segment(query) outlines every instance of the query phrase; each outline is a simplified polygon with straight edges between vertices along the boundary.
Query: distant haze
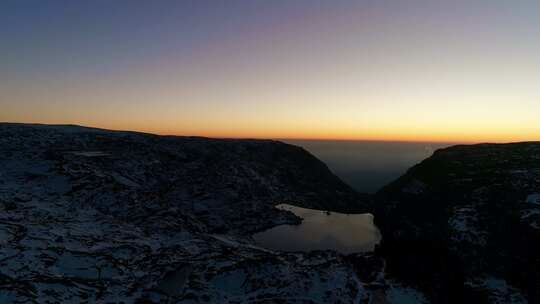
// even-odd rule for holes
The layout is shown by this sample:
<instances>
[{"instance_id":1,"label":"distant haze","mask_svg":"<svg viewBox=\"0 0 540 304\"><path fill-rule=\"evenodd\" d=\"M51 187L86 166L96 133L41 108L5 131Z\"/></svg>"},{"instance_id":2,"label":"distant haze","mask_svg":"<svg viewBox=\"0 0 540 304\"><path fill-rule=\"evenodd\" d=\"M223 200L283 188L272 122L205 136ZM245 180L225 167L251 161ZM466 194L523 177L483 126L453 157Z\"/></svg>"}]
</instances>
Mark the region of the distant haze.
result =
<instances>
[{"instance_id":1,"label":"distant haze","mask_svg":"<svg viewBox=\"0 0 540 304\"><path fill-rule=\"evenodd\" d=\"M472 0L438 1L403 0L389 1L248 0L122 1L7 0L0 2L0 121L80 124L107 128L136 130L167 134L224 137L416 140L429 141L501 141L540 140L540 38L540 1Z\"/></svg>"},{"instance_id":2,"label":"distant haze","mask_svg":"<svg viewBox=\"0 0 540 304\"><path fill-rule=\"evenodd\" d=\"M300 146L304 148L327 164L332 171L345 182L358 191L370 193L374 193L404 174L408 169L432 155L435 150L449 146L452 144L434 143L392 142L360 141L337 141L289 140L288 143Z\"/></svg>"}]
</instances>

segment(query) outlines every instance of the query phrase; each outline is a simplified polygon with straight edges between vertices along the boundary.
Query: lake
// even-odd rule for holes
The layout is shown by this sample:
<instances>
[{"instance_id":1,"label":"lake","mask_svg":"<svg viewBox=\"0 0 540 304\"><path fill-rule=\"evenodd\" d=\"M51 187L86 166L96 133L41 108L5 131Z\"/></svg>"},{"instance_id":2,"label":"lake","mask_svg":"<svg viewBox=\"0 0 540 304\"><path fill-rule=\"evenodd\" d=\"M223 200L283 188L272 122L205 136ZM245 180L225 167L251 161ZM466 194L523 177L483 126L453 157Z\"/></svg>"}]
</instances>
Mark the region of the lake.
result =
<instances>
[{"instance_id":1,"label":"lake","mask_svg":"<svg viewBox=\"0 0 540 304\"><path fill-rule=\"evenodd\" d=\"M281 225L253 235L254 240L259 244L267 248L284 251L300 251L323 250L331 249L345 254L372 251L374 247L380 240L380 234L378 229L373 223L373 216L370 214L345 214L333 212L329 213L324 211L298 207L286 204L276 205L276 208L290 211L304 219L300 225Z\"/></svg>"}]
</instances>

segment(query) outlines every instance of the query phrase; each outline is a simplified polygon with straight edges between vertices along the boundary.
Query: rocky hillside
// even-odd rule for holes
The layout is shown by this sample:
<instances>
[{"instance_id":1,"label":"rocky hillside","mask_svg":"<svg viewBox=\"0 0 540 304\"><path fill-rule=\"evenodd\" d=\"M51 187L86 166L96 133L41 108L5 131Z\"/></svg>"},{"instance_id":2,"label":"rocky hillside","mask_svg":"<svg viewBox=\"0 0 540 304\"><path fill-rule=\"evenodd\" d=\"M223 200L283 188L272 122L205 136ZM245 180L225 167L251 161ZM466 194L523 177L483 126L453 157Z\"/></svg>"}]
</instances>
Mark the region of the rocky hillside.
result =
<instances>
[{"instance_id":1,"label":"rocky hillside","mask_svg":"<svg viewBox=\"0 0 540 304\"><path fill-rule=\"evenodd\" d=\"M375 212L375 219L383 235L383 244L380 252L387 260L389 273L425 290L436 303L540 303L540 143L490 144L451 147L437 151L434 155L411 169L403 176L379 192Z\"/></svg>"},{"instance_id":2,"label":"rocky hillside","mask_svg":"<svg viewBox=\"0 0 540 304\"><path fill-rule=\"evenodd\" d=\"M147 303L165 301L187 303L355 303L380 297L383 264L380 259L363 255L343 256L333 252L291 253L274 252L256 246L250 237L251 233L283 223L296 223L300 220L290 213L273 208L273 204L289 202L302 206L333 210L366 211L367 202L332 174L325 165L301 148L273 141L247 140L221 140L186 137L165 137L138 133L109 131L71 126L0 124L0 302L63 302L134 302Z\"/></svg>"},{"instance_id":3,"label":"rocky hillside","mask_svg":"<svg viewBox=\"0 0 540 304\"><path fill-rule=\"evenodd\" d=\"M373 198L355 192L333 175L323 163L301 148L274 141L254 140L229 140L188 137L171 137L68 126L0 124L0 303L111 303L421 303L425 300L415 289L423 291L433 303L540 303L540 143L458 146L440 150L383 189ZM345 212L373 212L384 239L376 255L364 254L342 255L332 251L293 253L273 251L258 246L251 237L253 233L281 224L299 223L300 219L291 213L273 208L278 203L292 203L298 206Z\"/></svg>"}]
</instances>

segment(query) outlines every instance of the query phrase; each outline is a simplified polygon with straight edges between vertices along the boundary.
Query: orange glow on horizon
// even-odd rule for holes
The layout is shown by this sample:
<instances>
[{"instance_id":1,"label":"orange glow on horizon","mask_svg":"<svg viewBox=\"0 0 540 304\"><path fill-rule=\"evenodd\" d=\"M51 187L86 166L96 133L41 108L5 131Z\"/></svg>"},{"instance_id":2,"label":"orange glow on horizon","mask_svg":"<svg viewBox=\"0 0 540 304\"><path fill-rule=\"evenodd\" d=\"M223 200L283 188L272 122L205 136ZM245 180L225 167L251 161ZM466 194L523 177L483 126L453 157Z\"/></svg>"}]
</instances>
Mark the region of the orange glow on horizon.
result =
<instances>
[{"instance_id":1,"label":"orange glow on horizon","mask_svg":"<svg viewBox=\"0 0 540 304\"><path fill-rule=\"evenodd\" d=\"M74 124L120 130L131 130L160 134L210 137L449 142L467 143L532 141L540 140L540 62L539 57L540 1L517 5L510 1L459 1L438 2L382 1L304 1L297 2L249 1L236 5L214 5L204 1L159 3L149 1L147 5L106 4L119 9L105 9L99 3L64 6L59 3L40 6L21 5L16 12L2 9L8 23L0 34L4 43L0 60L0 121Z\"/></svg>"},{"instance_id":2,"label":"orange glow on horizon","mask_svg":"<svg viewBox=\"0 0 540 304\"><path fill-rule=\"evenodd\" d=\"M540 133L535 130L531 130L518 134L505 130L476 129L476 133L467 132L466 127L459 129L451 129L432 131L411 128L411 129L402 128L399 132L392 129L375 129L360 131L349 130L345 131L336 128L332 129L312 128L308 127L292 129L261 128L260 126L251 129L225 128L220 129L216 127L200 128L194 127L185 129L147 124L103 123L81 123L77 121L20 121L24 123L63 124L73 124L104 129L142 132L160 135L181 136L195 136L215 138L250 139L302 140L325 140L348 141L378 141L411 142L450 143L463 144L486 143L500 143L530 141L540 141Z\"/></svg>"}]
</instances>

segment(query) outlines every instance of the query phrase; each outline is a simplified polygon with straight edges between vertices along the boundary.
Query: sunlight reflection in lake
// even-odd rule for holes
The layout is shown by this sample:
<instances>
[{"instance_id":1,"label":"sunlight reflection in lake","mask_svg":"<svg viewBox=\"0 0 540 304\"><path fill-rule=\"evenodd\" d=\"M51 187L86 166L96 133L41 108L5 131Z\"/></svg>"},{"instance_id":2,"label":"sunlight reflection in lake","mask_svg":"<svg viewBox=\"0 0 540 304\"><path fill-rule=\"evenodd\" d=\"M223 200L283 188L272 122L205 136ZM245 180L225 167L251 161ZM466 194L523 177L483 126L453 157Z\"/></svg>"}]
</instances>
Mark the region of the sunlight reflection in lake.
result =
<instances>
[{"instance_id":1,"label":"sunlight reflection in lake","mask_svg":"<svg viewBox=\"0 0 540 304\"><path fill-rule=\"evenodd\" d=\"M282 204L275 207L283 210L287 210L304 219L300 225L281 225L254 235L253 238L259 244L270 249L286 251L300 251L323 250L331 249L346 254L358 252L365 252L372 251L381 238L379 231L373 222L373 216L370 214L345 214L333 212L327 213L326 211L302 208L286 204Z\"/></svg>"}]
</instances>

